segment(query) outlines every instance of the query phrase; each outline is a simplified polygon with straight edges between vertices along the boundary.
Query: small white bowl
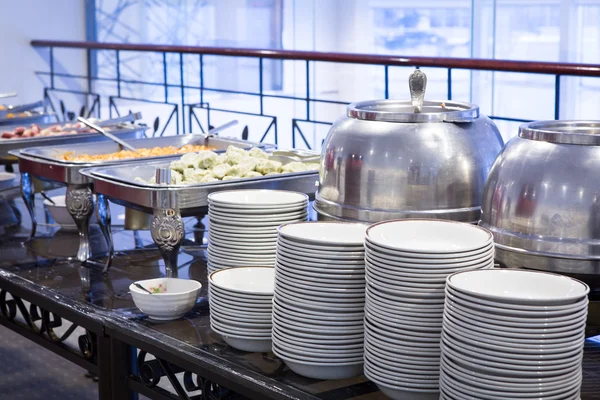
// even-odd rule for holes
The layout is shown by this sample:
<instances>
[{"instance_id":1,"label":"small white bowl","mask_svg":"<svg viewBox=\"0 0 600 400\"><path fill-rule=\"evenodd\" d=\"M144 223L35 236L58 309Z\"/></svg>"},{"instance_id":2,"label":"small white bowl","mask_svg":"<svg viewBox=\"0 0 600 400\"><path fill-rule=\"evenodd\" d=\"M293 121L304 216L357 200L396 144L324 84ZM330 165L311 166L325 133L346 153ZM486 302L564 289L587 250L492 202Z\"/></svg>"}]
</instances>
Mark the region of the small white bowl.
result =
<instances>
[{"instance_id":1,"label":"small white bowl","mask_svg":"<svg viewBox=\"0 0 600 400\"><path fill-rule=\"evenodd\" d=\"M303 204L308 203L308 196L302 193L290 191L276 190L257 189L255 190L233 190L216 192L209 194L208 199L209 203L221 205L229 207L237 206L253 208L266 207L281 208L294 207Z\"/></svg>"},{"instance_id":2,"label":"small white bowl","mask_svg":"<svg viewBox=\"0 0 600 400\"><path fill-rule=\"evenodd\" d=\"M70 214L67 209L66 204L66 195L58 195L50 198L54 203L53 205L49 200L45 199L43 203L45 205L53 220L64 228L67 229L77 229L75 222ZM96 216L94 212L90 217L90 224L97 223Z\"/></svg>"},{"instance_id":3,"label":"small white bowl","mask_svg":"<svg viewBox=\"0 0 600 400\"><path fill-rule=\"evenodd\" d=\"M167 287L165 292L149 294L132 284L129 287L135 305L152 319L162 321L178 319L191 310L194 306L200 294L201 284L199 281L176 278L157 278L136 282L151 291L163 289L156 289L163 285Z\"/></svg>"}]
</instances>

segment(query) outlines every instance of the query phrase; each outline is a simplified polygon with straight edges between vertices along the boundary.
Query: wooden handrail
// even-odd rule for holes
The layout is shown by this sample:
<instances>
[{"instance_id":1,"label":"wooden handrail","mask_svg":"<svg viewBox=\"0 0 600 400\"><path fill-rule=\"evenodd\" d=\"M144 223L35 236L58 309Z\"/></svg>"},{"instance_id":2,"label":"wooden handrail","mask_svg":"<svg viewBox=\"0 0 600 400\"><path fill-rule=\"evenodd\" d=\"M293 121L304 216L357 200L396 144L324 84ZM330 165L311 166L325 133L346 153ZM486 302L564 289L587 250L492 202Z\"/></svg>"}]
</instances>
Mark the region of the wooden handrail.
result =
<instances>
[{"instance_id":1,"label":"wooden handrail","mask_svg":"<svg viewBox=\"0 0 600 400\"><path fill-rule=\"evenodd\" d=\"M85 49L175 53L196 54L277 59L288 60L303 60L342 63L402 66L436 67L445 68L492 71L531 73L558 75L600 77L600 65L594 64L561 63L545 62L521 61L486 59L394 56L348 53L338 53L260 49L209 47L170 45L137 44L125 43L107 43L76 41L32 40L31 45L35 47L52 47Z\"/></svg>"}]
</instances>

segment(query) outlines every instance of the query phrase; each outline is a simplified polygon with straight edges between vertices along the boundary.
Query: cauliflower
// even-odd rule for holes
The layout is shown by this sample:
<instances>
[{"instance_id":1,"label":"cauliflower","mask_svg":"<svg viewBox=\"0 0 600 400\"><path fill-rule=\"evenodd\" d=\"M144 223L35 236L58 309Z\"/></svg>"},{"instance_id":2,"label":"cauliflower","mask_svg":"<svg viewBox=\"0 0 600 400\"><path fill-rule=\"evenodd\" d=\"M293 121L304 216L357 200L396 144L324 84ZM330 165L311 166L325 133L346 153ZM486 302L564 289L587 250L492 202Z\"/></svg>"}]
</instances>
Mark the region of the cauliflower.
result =
<instances>
[{"instance_id":1,"label":"cauliflower","mask_svg":"<svg viewBox=\"0 0 600 400\"><path fill-rule=\"evenodd\" d=\"M234 180L242 178L239 176L231 176L227 175L229 176L224 176L222 180L225 181L230 180Z\"/></svg>"},{"instance_id":2,"label":"cauliflower","mask_svg":"<svg viewBox=\"0 0 600 400\"><path fill-rule=\"evenodd\" d=\"M248 168L249 172L255 170L256 166L261 160L261 159L253 157L244 157L238 164L238 165L242 165Z\"/></svg>"},{"instance_id":3,"label":"cauliflower","mask_svg":"<svg viewBox=\"0 0 600 400\"><path fill-rule=\"evenodd\" d=\"M208 151L203 151L199 153L194 165L195 168L202 169L209 169L215 166L218 156L216 153L206 150Z\"/></svg>"},{"instance_id":4,"label":"cauliflower","mask_svg":"<svg viewBox=\"0 0 600 400\"><path fill-rule=\"evenodd\" d=\"M248 151L248 155L251 157L253 157L263 159L268 159L268 155L265 152L258 148L254 148L254 147Z\"/></svg>"},{"instance_id":5,"label":"cauliflower","mask_svg":"<svg viewBox=\"0 0 600 400\"><path fill-rule=\"evenodd\" d=\"M264 176L260 173L255 171L249 171L243 176L246 178L252 178Z\"/></svg>"},{"instance_id":6,"label":"cauliflower","mask_svg":"<svg viewBox=\"0 0 600 400\"><path fill-rule=\"evenodd\" d=\"M183 177L183 176L180 172L175 170L172 170L170 171L171 175L171 184L177 185L178 184L182 184L184 180Z\"/></svg>"},{"instance_id":7,"label":"cauliflower","mask_svg":"<svg viewBox=\"0 0 600 400\"><path fill-rule=\"evenodd\" d=\"M201 183L205 183L218 181L220 179L218 179L213 176L209 174L208 174L201 178L202 179L198 182Z\"/></svg>"},{"instance_id":8,"label":"cauliflower","mask_svg":"<svg viewBox=\"0 0 600 400\"><path fill-rule=\"evenodd\" d=\"M173 170L180 171L178 172L183 172L186 167L187 167L185 163L180 160L177 160L170 163L170 169Z\"/></svg>"},{"instance_id":9,"label":"cauliflower","mask_svg":"<svg viewBox=\"0 0 600 400\"><path fill-rule=\"evenodd\" d=\"M196 161L198 158L198 154L196 153L186 153L181 157L180 161L187 167L193 167L196 165Z\"/></svg>"},{"instance_id":10,"label":"cauliflower","mask_svg":"<svg viewBox=\"0 0 600 400\"><path fill-rule=\"evenodd\" d=\"M223 164L227 162L227 155L224 153L218 155L216 160L215 161L215 166Z\"/></svg>"},{"instance_id":11,"label":"cauliflower","mask_svg":"<svg viewBox=\"0 0 600 400\"><path fill-rule=\"evenodd\" d=\"M319 170L320 168L320 164L318 163L309 163L305 164L308 170Z\"/></svg>"},{"instance_id":12,"label":"cauliflower","mask_svg":"<svg viewBox=\"0 0 600 400\"><path fill-rule=\"evenodd\" d=\"M290 162L282 167L281 171L285 173L287 173L302 172L307 170L307 166L304 163L300 162Z\"/></svg>"},{"instance_id":13,"label":"cauliflower","mask_svg":"<svg viewBox=\"0 0 600 400\"><path fill-rule=\"evenodd\" d=\"M231 145L227 148L225 155L236 154L240 154L246 156L247 152L245 150L235 146Z\"/></svg>"},{"instance_id":14,"label":"cauliflower","mask_svg":"<svg viewBox=\"0 0 600 400\"><path fill-rule=\"evenodd\" d=\"M246 173L250 172L250 168L241 164L239 164L231 167L227 173L227 176L232 176L241 177L245 175Z\"/></svg>"},{"instance_id":15,"label":"cauliflower","mask_svg":"<svg viewBox=\"0 0 600 400\"><path fill-rule=\"evenodd\" d=\"M246 158L247 158L246 153L237 153L233 152L231 153L226 153L226 162L231 165L235 165L240 163L240 162Z\"/></svg>"},{"instance_id":16,"label":"cauliflower","mask_svg":"<svg viewBox=\"0 0 600 400\"><path fill-rule=\"evenodd\" d=\"M231 168L231 166L227 164L220 164L222 165L218 165L211 170L211 174L216 178L221 179L226 175L227 175L229 171Z\"/></svg>"},{"instance_id":17,"label":"cauliflower","mask_svg":"<svg viewBox=\"0 0 600 400\"><path fill-rule=\"evenodd\" d=\"M192 182L190 183L194 183L201 182L202 178L203 178L207 175L211 175L212 176L209 170L197 169L192 172L194 173L189 174L186 180Z\"/></svg>"},{"instance_id":18,"label":"cauliflower","mask_svg":"<svg viewBox=\"0 0 600 400\"><path fill-rule=\"evenodd\" d=\"M183 172L183 179L187 181L192 180L195 172L197 170L193 168L185 168Z\"/></svg>"},{"instance_id":19,"label":"cauliflower","mask_svg":"<svg viewBox=\"0 0 600 400\"><path fill-rule=\"evenodd\" d=\"M279 172L281 171L282 163L276 161L268 160L261 160L256 166L256 171L261 173L265 175L275 172Z\"/></svg>"}]
</instances>

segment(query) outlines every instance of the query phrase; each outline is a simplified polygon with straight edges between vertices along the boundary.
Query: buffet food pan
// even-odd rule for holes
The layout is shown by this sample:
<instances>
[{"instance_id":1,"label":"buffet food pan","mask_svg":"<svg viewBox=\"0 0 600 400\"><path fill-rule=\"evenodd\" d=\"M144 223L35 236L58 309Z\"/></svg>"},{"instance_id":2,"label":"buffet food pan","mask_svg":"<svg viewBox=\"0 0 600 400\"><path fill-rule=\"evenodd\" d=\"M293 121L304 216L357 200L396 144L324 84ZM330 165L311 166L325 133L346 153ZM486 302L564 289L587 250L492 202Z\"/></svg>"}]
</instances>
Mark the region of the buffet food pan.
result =
<instances>
[{"instance_id":1,"label":"buffet food pan","mask_svg":"<svg viewBox=\"0 0 600 400\"><path fill-rule=\"evenodd\" d=\"M87 176L79 174L80 169L102 165L127 164L134 162L144 162L173 156L167 156L88 162L66 161L60 157L67 152L74 156L87 154L94 155L113 153L123 150L122 146L110 141L76 144L59 146L27 148L10 154L18 156L20 171L29 173L39 178L69 184L75 184L79 185L91 183L91 179ZM136 148L172 147L182 147L195 140L202 139L202 141L193 144L206 146L216 152L221 152L226 150L228 146L232 145L246 149L253 147L262 147L266 145L241 140L213 137L198 134L196 135L189 134L185 135L130 140L127 142Z\"/></svg>"},{"instance_id":2,"label":"buffet food pan","mask_svg":"<svg viewBox=\"0 0 600 400\"><path fill-rule=\"evenodd\" d=\"M18 155L13 151L31 147L52 146L50 150L59 146L68 145L64 151L73 148L85 146L92 152L96 145L90 145L90 143L95 142L107 141L108 139L99 133L93 132L88 133L66 134L51 136L42 136L14 139L4 139L0 138L0 160L15 161ZM110 131L112 134L116 134L120 139L137 139L143 137L147 127L137 125L125 124L117 127ZM20 124L0 128L0 130L14 130ZM56 125L57 124L44 124L39 127L43 129ZM57 152L52 159L56 160Z\"/></svg>"},{"instance_id":3,"label":"buffet food pan","mask_svg":"<svg viewBox=\"0 0 600 400\"><path fill-rule=\"evenodd\" d=\"M38 124L53 123L57 122L57 117L55 114L32 111L29 111L28 114L32 114L27 116L17 116L9 118L0 118L0 126L13 125L21 125Z\"/></svg>"},{"instance_id":4,"label":"buffet food pan","mask_svg":"<svg viewBox=\"0 0 600 400\"><path fill-rule=\"evenodd\" d=\"M205 211L208 204L208 195L213 192L225 190L252 189L271 189L297 191L313 196L318 184L318 170L312 170L300 172L284 173L253 178L243 178L232 180L203 183L174 185L163 185L141 182L154 177L157 169L168 169L171 162L178 159L178 156L157 161L142 163L138 162L125 165L106 166L86 169L81 170L81 174L93 181L95 192L106 196L116 203L150 213L158 209L176 209L184 216L191 216ZM280 161L283 165L299 160L292 156L270 156L269 160Z\"/></svg>"}]
</instances>

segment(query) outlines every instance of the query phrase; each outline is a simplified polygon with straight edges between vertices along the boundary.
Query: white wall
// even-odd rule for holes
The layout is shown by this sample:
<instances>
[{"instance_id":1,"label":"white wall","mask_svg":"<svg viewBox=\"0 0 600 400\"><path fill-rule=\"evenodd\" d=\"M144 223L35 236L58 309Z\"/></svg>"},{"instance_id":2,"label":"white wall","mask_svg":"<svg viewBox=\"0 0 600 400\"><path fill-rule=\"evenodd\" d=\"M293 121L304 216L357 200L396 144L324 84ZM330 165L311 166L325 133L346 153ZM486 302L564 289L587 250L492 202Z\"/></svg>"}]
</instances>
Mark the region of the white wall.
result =
<instances>
[{"instance_id":1,"label":"white wall","mask_svg":"<svg viewBox=\"0 0 600 400\"><path fill-rule=\"evenodd\" d=\"M34 39L61 40L85 40L85 0L0 0L0 92L18 92L18 98L9 99L8 103L21 103L39 100L43 97L43 79L34 74L35 70L49 71L48 56L48 49L34 49L29 42ZM86 68L84 50L55 50L56 71L85 74ZM57 87L84 87L85 82L68 82L58 78L55 83Z\"/></svg>"}]
</instances>

